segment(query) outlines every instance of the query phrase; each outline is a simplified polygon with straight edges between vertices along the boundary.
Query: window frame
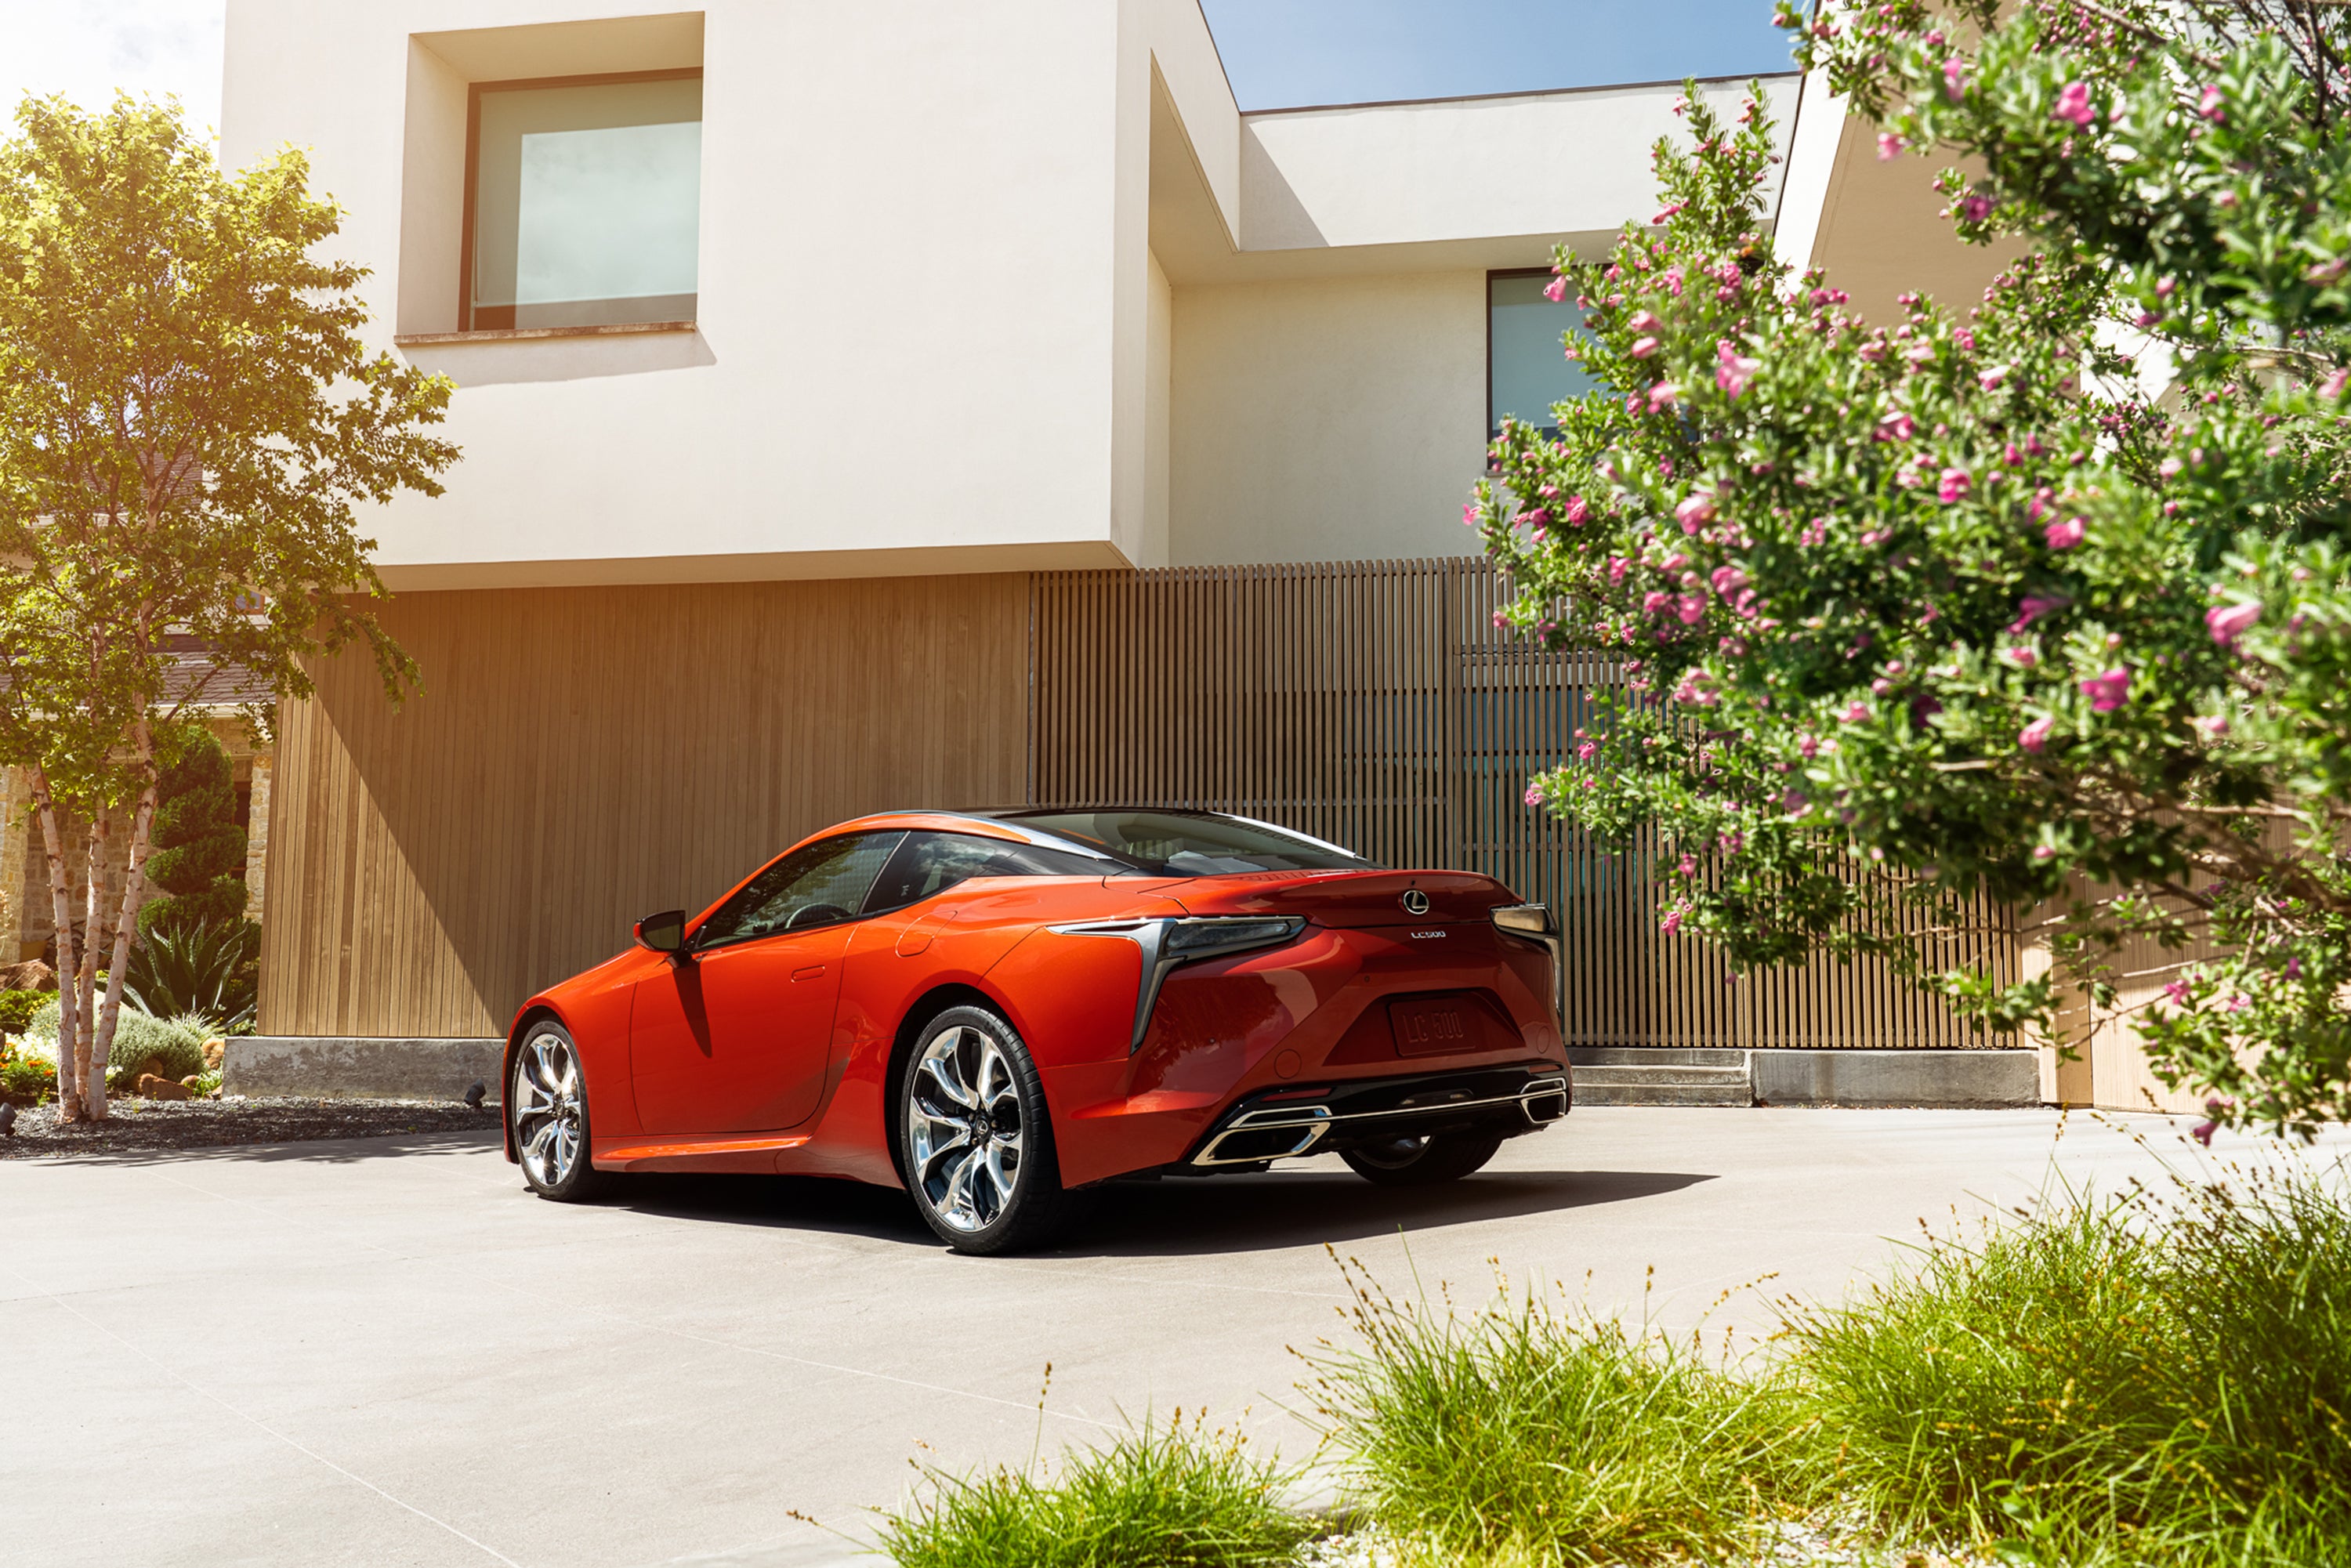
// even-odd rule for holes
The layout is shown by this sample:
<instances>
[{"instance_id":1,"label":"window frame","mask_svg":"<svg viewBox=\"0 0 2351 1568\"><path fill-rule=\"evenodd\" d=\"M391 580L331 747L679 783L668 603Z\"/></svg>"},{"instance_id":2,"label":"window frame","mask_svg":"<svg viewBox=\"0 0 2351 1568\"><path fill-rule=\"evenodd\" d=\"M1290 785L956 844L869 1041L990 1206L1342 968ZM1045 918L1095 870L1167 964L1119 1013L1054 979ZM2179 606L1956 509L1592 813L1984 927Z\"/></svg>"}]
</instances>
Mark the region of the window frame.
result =
<instances>
[{"instance_id":1,"label":"window frame","mask_svg":"<svg viewBox=\"0 0 2351 1568\"><path fill-rule=\"evenodd\" d=\"M704 68L697 66L638 71L500 79L468 83L459 261L458 319L460 331L492 330L530 330L541 333L549 329L477 329L475 325L475 254L476 235L481 98L485 92L515 91L704 78Z\"/></svg>"}]
</instances>

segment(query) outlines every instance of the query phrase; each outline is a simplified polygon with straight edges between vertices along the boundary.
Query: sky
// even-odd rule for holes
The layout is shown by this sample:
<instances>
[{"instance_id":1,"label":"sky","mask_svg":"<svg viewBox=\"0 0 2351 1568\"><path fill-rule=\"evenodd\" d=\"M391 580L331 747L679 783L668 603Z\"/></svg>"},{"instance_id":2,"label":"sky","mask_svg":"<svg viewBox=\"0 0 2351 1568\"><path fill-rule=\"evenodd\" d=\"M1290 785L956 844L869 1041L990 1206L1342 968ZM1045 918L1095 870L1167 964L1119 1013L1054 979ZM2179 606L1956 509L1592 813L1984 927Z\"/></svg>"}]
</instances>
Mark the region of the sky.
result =
<instances>
[{"instance_id":1,"label":"sky","mask_svg":"<svg viewBox=\"0 0 2351 1568\"><path fill-rule=\"evenodd\" d=\"M1771 0L1201 0L1239 103L1244 110L1557 88L1698 76L1744 75L1788 68L1786 41L1769 23ZM0 99L10 111L26 91L62 92L89 108L110 102L115 89L178 96L194 121L214 128L218 123L223 0L0 0Z\"/></svg>"}]
</instances>

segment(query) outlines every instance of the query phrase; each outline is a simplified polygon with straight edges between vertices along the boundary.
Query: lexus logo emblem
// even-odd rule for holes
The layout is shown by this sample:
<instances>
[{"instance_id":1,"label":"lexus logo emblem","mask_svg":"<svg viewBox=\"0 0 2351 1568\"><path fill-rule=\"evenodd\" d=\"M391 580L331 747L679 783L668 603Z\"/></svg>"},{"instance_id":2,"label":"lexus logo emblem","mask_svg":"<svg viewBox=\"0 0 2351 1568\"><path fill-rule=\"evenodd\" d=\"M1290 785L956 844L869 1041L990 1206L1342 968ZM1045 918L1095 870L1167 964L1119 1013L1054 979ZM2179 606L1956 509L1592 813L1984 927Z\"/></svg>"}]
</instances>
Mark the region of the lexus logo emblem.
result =
<instances>
[{"instance_id":1,"label":"lexus logo emblem","mask_svg":"<svg viewBox=\"0 0 2351 1568\"><path fill-rule=\"evenodd\" d=\"M1424 892L1416 888L1405 890L1400 900L1403 908L1408 914L1415 916L1426 915L1431 907L1429 899Z\"/></svg>"}]
</instances>

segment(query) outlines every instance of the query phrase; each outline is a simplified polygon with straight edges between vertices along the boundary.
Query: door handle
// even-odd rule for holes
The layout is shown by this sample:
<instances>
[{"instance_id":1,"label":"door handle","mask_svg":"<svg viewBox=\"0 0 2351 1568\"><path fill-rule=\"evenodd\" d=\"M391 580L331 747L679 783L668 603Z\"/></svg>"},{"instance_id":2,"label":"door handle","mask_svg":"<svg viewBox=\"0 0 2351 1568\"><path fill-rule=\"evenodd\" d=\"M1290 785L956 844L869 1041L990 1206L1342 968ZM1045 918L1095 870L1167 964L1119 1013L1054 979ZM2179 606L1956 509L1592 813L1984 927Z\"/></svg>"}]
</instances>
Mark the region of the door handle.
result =
<instances>
[{"instance_id":1,"label":"door handle","mask_svg":"<svg viewBox=\"0 0 2351 1568\"><path fill-rule=\"evenodd\" d=\"M826 965L816 965L799 968L793 971L790 976L791 981L798 982L820 977L826 974Z\"/></svg>"}]
</instances>

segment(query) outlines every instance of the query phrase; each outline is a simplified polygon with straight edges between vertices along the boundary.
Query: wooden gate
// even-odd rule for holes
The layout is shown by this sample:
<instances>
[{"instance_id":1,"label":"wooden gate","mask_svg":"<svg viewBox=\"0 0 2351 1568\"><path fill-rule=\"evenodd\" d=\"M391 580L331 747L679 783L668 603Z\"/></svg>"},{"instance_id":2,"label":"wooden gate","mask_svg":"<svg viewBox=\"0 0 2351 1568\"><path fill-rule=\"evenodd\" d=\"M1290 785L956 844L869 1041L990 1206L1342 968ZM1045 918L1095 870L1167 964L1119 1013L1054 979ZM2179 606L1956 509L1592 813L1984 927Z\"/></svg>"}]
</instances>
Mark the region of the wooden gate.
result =
<instances>
[{"instance_id":1,"label":"wooden gate","mask_svg":"<svg viewBox=\"0 0 2351 1568\"><path fill-rule=\"evenodd\" d=\"M1823 961L1731 980L1712 947L1660 933L1651 841L1605 850L1522 802L1529 777L1558 764L1600 690L1623 677L1611 658L1536 650L1492 624L1501 588L1489 564L1473 559L1395 561L1036 574L1032 579L1028 797L1046 805L1108 802L1221 809L1294 827L1392 865L1458 867L1487 873L1559 912L1567 937L1566 998L1572 1044L1638 1046L1968 1047L1996 1044L1875 961ZM2016 944L2005 913L1986 907L1945 956L1988 964L2013 978Z\"/></svg>"}]
</instances>

